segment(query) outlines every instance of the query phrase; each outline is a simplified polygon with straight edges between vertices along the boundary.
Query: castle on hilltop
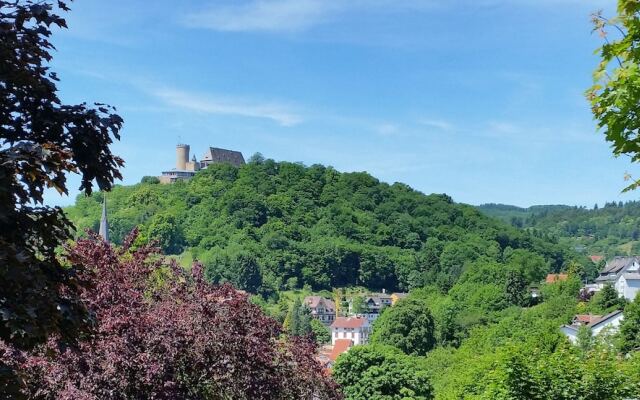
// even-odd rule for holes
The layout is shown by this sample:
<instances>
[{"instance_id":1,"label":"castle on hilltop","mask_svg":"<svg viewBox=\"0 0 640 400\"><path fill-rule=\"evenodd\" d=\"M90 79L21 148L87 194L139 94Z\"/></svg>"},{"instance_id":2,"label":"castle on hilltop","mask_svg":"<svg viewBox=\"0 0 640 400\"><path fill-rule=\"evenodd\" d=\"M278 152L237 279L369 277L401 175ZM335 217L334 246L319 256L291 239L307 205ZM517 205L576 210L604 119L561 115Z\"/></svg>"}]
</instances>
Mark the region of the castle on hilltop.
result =
<instances>
[{"instance_id":1,"label":"castle on hilltop","mask_svg":"<svg viewBox=\"0 0 640 400\"><path fill-rule=\"evenodd\" d=\"M245 164L245 160L241 152L212 147L208 148L201 161L197 161L195 154L189 162L190 145L185 144L178 144L176 147L176 167L169 171L163 171L161 176L158 177L161 183L166 184L175 182L179 180L187 180L194 176L196 172L207 167L212 164L226 163L238 167Z\"/></svg>"}]
</instances>

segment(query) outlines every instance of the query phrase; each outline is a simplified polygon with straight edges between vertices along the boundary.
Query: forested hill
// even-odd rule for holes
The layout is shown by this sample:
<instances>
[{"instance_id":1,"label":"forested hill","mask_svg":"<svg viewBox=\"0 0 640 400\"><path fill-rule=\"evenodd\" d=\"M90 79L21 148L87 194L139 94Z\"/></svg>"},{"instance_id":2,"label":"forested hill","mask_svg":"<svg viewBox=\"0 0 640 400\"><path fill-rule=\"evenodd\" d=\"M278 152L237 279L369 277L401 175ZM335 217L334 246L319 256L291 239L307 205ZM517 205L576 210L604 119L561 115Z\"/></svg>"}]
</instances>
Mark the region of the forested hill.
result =
<instances>
[{"instance_id":1,"label":"forested hill","mask_svg":"<svg viewBox=\"0 0 640 400\"><path fill-rule=\"evenodd\" d=\"M536 206L525 208L499 204L487 204L479 206L479 210L489 216L498 218L514 226L534 230L541 234L557 237L586 254L597 254L609 257L617 255L640 255L640 202L632 201L627 203L617 202L606 203L603 207L596 206L592 208L564 206Z\"/></svg>"},{"instance_id":2,"label":"forested hill","mask_svg":"<svg viewBox=\"0 0 640 400\"><path fill-rule=\"evenodd\" d=\"M480 260L506 264L531 260L542 260L525 273L529 281L539 280L550 270L559 271L570 255L565 247L537 237L483 215L474 207L455 203L446 195L425 195L403 184L385 184L366 173L341 173L330 167L274 161L256 156L246 165L238 168L227 165L214 165L200 172L190 181L167 185L158 184L154 178L145 178L142 183L128 187L119 186L107 195L112 240L119 242L134 226L139 226L143 237L157 239L167 254L182 254L185 259L198 259L205 264L208 277L215 281L228 280L249 290L268 291L310 285L314 290L357 285L377 289L396 290L435 284L446 290L454 284L469 262ZM65 210L80 232L86 228L98 229L103 194L96 193L90 197L78 197L76 204Z\"/></svg>"}]
</instances>

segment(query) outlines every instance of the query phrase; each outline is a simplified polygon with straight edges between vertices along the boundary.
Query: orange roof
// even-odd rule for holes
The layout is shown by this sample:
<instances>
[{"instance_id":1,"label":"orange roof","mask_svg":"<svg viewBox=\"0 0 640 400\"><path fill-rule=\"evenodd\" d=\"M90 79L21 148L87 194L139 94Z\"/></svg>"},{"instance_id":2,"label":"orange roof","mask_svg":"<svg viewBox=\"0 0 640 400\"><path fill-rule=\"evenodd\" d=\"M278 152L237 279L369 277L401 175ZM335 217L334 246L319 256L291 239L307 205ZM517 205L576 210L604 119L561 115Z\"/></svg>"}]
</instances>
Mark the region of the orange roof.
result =
<instances>
[{"instance_id":1,"label":"orange roof","mask_svg":"<svg viewBox=\"0 0 640 400\"><path fill-rule=\"evenodd\" d=\"M587 324L598 320L602 317L598 315L584 314L580 315L580 314L575 316L573 321L574 323Z\"/></svg>"},{"instance_id":2,"label":"orange roof","mask_svg":"<svg viewBox=\"0 0 640 400\"><path fill-rule=\"evenodd\" d=\"M596 264L603 260L604 256L598 255L592 255L588 257L590 258L592 262L596 263Z\"/></svg>"},{"instance_id":3,"label":"orange roof","mask_svg":"<svg viewBox=\"0 0 640 400\"><path fill-rule=\"evenodd\" d=\"M545 283L554 283L560 281L566 281L568 278L568 274L548 274L545 281L547 282Z\"/></svg>"},{"instance_id":4,"label":"orange roof","mask_svg":"<svg viewBox=\"0 0 640 400\"><path fill-rule=\"evenodd\" d=\"M337 317L330 327L335 328L359 328L363 326L367 323L367 319L358 317Z\"/></svg>"},{"instance_id":5,"label":"orange roof","mask_svg":"<svg viewBox=\"0 0 640 400\"><path fill-rule=\"evenodd\" d=\"M353 344L352 340L348 339L337 339L333 348L330 354L329 353L329 358L333 361L334 361L342 354L346 352L349 348L353 346Z\"/></svg>"}]
</instances>

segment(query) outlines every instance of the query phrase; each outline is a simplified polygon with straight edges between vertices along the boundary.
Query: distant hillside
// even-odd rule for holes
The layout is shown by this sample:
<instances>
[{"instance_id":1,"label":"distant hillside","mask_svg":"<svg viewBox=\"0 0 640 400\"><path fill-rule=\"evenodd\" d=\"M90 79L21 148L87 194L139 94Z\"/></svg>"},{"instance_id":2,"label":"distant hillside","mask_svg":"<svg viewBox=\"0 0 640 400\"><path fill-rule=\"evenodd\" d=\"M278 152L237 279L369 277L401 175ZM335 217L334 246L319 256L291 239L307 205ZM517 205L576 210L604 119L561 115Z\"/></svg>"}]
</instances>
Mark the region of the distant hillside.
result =
<instances>
[{"instance_id":1,"label":"distant hillside","mask_svg":"<svg viewBox=\"0 0 640 400\"><path fill-rule=\"evenodd\" d=\"M484 214L501 220L512 225L517 226L518 224L518 219L525 219L533 215L540 215L563 210L571 209L572 207L564 205L538 205L525 208L510 205L490 203L488 204L484 204L477 207Z\"/></svg>"},{"instance_id":2,"label":"distant hillside","mask_svg":"<svg viewBox=\"0 0 640 400\"><path fill-rule=\"evenodd\" d=\"M640 202L633 201L625 203L608 202L602 207L586 208L561 205L541 206L536 206L525 208L499 204L486 204L477 208L486 215L501 219L515 227L525 228L562 239L578 250L584 253L611 256L625 254L640 254Z\"/></svg>"},{"instance_id":3,"label":"distant hillside","mask_svg":"<svg viewBox=\"0 0 640 400\"><path fill-rule=\"evenodd\" d=\"M385 184L366 173L341 173L331 168L318 165L307 167L297 163L277 162L254 157L248 164L238 168L227 165L213 165L197 174L191 181L167 185L158 184L152 179L130 187L118 186L107 196L112 239L118 242L135 226L139 226L143 237L157 240L168 254L180 254L187 260L194 258L204 262L209 278L215 281L230 280L239 286L254 290L271 291L308 286L315 289L360 285L372 288L395 290L436 284L445 290L452 286L470 262L481 260L507 262L515 253L522 259L538 257L546 261L546 267L529 276L534 281L550 270L560 270L571 254L564 246L538 237L483 215L473 207L454 203L447 195L425 195L403 184ZM85 227L97 230L103 193L97 193L90 197L78 197L76 204L65 211L81 232Z\"/></svg>"}]
</instances>

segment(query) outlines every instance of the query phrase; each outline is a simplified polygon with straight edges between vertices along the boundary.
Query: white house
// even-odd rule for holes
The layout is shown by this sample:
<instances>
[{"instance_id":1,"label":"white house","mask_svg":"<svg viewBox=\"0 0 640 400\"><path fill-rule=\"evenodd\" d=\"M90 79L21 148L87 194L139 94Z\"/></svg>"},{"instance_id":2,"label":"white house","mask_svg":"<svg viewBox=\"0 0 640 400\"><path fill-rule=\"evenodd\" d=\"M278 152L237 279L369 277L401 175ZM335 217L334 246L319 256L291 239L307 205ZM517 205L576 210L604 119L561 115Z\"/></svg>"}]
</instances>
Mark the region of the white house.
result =
<instances>
[{"instance_id":1,"label":"white house","mask_svg":"<svg viewBox=\"0 0 640 400\"><path fill-rule=\"evenodd\" d=\"M636 257L616 257L606 263L605 267L596 280L599 289L601 289L607 284L611 284L616 290L620 296L632 301L640 290L640 258Z\"/></svg>"},{"instance_id":2,"label":"white house","mask_svg":"<svg viewBox=\"0 0 640 400\"><path fill-rule=\"evenodd\" d=\"M352 341L354 346L355 345L367 344L369 335L371 328L371 324L367 318L351 317L337 317L331 326L332 343L335 347L336 341L343 339L348 339Z\"/></svg>"},{"instance_id":3,"label":"white house","mask_svg":"<svg viewBox=\"0 0 640 400\"><path fill-rule=\"evenodd\" d=\"M380 293L361 296L364 308L360 313L356 313L353 306L355 296L348 300L349 304L348 310L349 314L368 319L370 323L371 323L377 319L383 309L383 308L391 306L394 304L394 300L393 295L389 295L384 292Z\"/></svg>"},{"instance_id":4,"label":"white house","mask_svg":"<svg viewBox=\"0 0 640 400\"><path fill-rule=\"evenodd\" d=\"M566 335L571 342L575 344L578 340L578 332L581 327L584 326L591 330L592 336L597 336L604 331L612 333L617 331L624 317L622 311L615 311L605 316L589 315L579 315L575 317L571 325L565 325L561 327L561 331Z\"/></svg>"},{"instance_id":5,"label":"white house","mask_svg":"<svg viewBox=\"0 0 640 400\"><path fill-rule=\"evenodd\" d=\"M308 296L304 298L304 303L310 309L312 317L322 322L326 325L330 325L334 321L336 312L335 305L334 301L324 298L320 296Z\"/></svg>"}]
</instances>

